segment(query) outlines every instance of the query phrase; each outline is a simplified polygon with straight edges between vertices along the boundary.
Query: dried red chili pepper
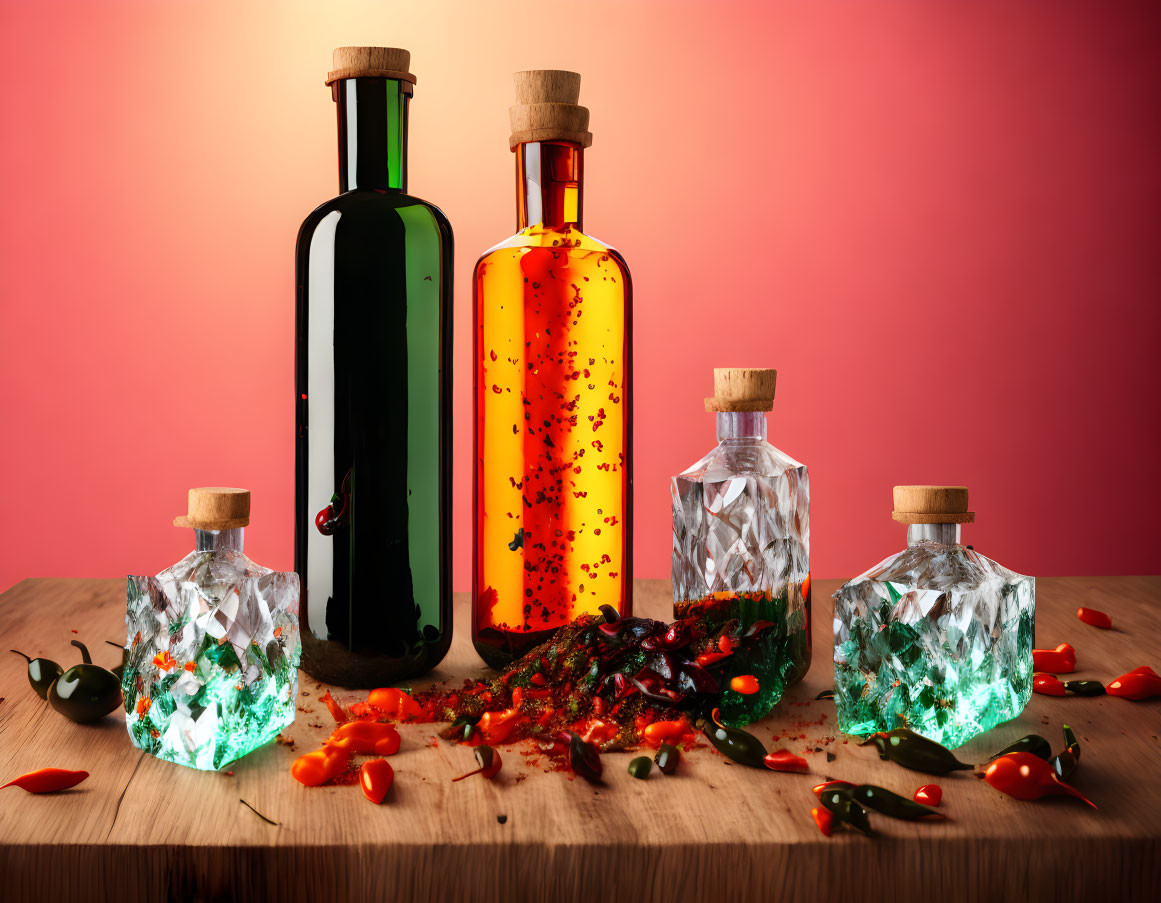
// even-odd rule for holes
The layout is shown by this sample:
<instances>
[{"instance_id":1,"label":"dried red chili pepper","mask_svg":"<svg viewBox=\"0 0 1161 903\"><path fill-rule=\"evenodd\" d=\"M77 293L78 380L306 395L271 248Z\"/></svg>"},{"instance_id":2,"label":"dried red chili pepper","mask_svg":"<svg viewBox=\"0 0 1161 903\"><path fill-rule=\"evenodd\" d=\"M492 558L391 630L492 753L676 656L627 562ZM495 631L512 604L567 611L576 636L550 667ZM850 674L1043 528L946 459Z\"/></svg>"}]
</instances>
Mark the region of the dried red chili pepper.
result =
<instances>
[{"instance_id":1,"label":"dried red chili pepper","mask_svg":"<svg viewBox=\"0 0 1161 903\"><path fill-rule=\"evenodd\" d=\"M942 797L942 790L940 786L935 784L929 784L919 787L913 797L914 801L934 807L940 804Z\"/></svg>"},{"instance_id":2,"label":"dried red chili pepper","mask_svg":"<svg viewBox=\"0 0 1161 903\"><path fill-rule=\"evenodd\" d=\"M408 694L396 688L380 688L370 691L368 697L368 704L379 710L385 715L406 721L412 719L424 719L427 715L426 710ZM472 695L485 692L482 686L473 691Z\"/></svg>"},{"instance_id":3,"label":"dried red chili pepper","mask_svg":"<svg viewBox=\"0 0 1161 903\"><path fill-rule=\"evenodd\" d=\"M758 679L753 675L748 674L737 676L731 679L730 686L731 690L743 695L751 695L757 693L760 689Z\"/></svg>"},{"instance_id":4,"label":"dried red chili pepper","mask_svg":"<svg viewBox=\"0 0 1161 903\"><path fill-rule=\"evenodd\" d=\"M460 776L453 778L451 782L457 782L476 774L481 774L484 778L491 779L501 770L502 764L500 755L492 748L484 744L475 748L474 753L479 767Z\"/></svg>"},{"instance_id":5,"label":"dried red chili pepper","mask_svg":"<svg viewBox=\"0 0 1161 903\"><path fill-rule=\"evenodd\" d=\"M366 798L376 804L380 804L386 796L393 783L394 775L392 766L385 759L379 758L365 762L360 768L360 784Z\"/></svg>"},{"instance_id":6,"label":"dried red chili pepper","mask_svg":"<svg viewBox=\"0 0 1161 903\"><path fill-rule=\"evenodd\" d=\"M724 659L733 654L729 652L715 651L717 652L708 652L698 655L695 662L703 667L711 665Z\"/></svg>"},{"instance_id":7,"label":"dried red chili pepper","mask_svg":"<svg viewBox=\"0 0 1161 903\"><path fill-rule=\"evenodd\" d=\"M10 786L16 786L31 793L50 793L68 789L80 783L90 775L87 771L76 771L53 768L44 768L20 776L1 786L0 789Z\"/></svg>"},{"instance_id":8,"label":"dried red chili pepper","mask_svg":"<svg viewBox=\"0 0 1161 903\"><path fill-rule=\"evenodd\" d=\"M1038 799L1046 795L1069 795L1081 800L1095 809L1096 805L1086 798L1081 793L1059 778L1052 765L1031 753L1015 752L999 757L988 766L984 774L984 780L994 788L1014 798L1027 801Z\"/></svg>"},{"instance_id":9,"label":"dried red chili pepper","mask_svg":"<svg viewBox=\"0 0 1161 903\"><path fill-rule=\"evenodd\" d=\"M822 834L827 837L832 837L834 817L830 811L824 808L815 807L811 809L811 815Z\"/></svg>"},{"instance_id":10,"label":"dried red chili pepper","mask_svg":"<svg viewBox=\"0 0 1161 903\"><path fill-rule=\"evenodd\" d=\"M1069 643L1062 643L1053 650L1033 649L1033 671L1059 674L1064 673L1071 673L1075 671L1076 661L1075 651Z\"/></svg>"},{"instance_id":11,"label":"dried red chili pepper","mask_svg":"<svg viewBox=\"0 0 1161 903\"><path fill-rule=\"evenodd\" d=\"M331 715L335 720L340 725L348 721L348 715L338 703L333 698L329 690L320 699L327 707Z\"/></svg>"},{"instance_id":12,"label":"dried red chili pepper","mask_svg":"<svg viewBox=\"0 0 1161 903\"><path fill-rule=\"evenodd\" d=\"M1044 695L1058 696L1062 696L1066 695L1066 690L1064 684L1056 677L1050 674L1035 674L1033 680L1033 692Z\"/></svg>"},{"instance_id":13,"label":"dried red chili pepper","mask_svg":"<svg viewBox=\"0 0 1161 903\"><path fill-rule=\"evenodd\" d=\"M645 741L649 745L658 746L663 743L675 745L681 742L685 735L691 733L691 726L684 720L668 720L654 722L645 727L642 733Z\"/></svg>"},{"instance_id":14,"label":"dried red chili pepper","mask_svg":"<svg viewBox=\"0 0 1161 903\"><path fill-rule=\"evenodd\" d=\"M1077 615L1078 619L1087 624L1102 629L1109 629L1113 626L1110 616L1099 610L1083 607L1077 609Z\"/></svg>"},{"instance_id":15,"label":"dried red chili pepper","mask_svg":"<svg viewBox=\"0 0 1161 903\"><path fill-rule=\"evenodd\" d=\"M347 769L351 756L348 751L332 747L323 747L323 749L304 754L292 764L291 773L294 778L306 786L319 786L333 779Z\"/></svg>"},{"instance_id":16,"label":"dried red chili pepper","mask_svg":"<svg viewBox=\"0 0 1161 903\"><path fill-rule=\"evenodd\" d=\"M797 773L809 773L810 769L806 760L784 749L766 754L763 760L767 768L775 771Z\"/></svg>"},{"instance_id":17,"label":"dried red chili pepper","mask_svg":"<svg viewBox=\"0 0 1161 903\"><path fill-rule=\"evenodd\" d=\"M1148 699L1161 695L1161 678L1149 667L1143 666L1118 677L1107 685L1106 692L1110 695L1136 701Z\"/></svg>"},{"instance_id":18,"label":"dried red chili pepper","mask_svg":"<svg viewBox=\"0 0 1161 903\"><path fill-rule=\"evenodd\" d=\"M821 794L828 789L843 789L852 788L856 785L850 782L839 780L833 780L818 784L812 787L812 791L817 797L821 798Z\"/></svg>"},{"instance_id":19,"label":"dried red chili pepper","mask_svg":"<svg viewBox=\"0 0 1161 903\"><path fill-rule=\"evenodd\" d=\"M389 756L398 752L401 744L401 737L393 724L361 721L350 721L339 726L324 743L329 746L355 753Z\"/></svg>"}]
</instances>

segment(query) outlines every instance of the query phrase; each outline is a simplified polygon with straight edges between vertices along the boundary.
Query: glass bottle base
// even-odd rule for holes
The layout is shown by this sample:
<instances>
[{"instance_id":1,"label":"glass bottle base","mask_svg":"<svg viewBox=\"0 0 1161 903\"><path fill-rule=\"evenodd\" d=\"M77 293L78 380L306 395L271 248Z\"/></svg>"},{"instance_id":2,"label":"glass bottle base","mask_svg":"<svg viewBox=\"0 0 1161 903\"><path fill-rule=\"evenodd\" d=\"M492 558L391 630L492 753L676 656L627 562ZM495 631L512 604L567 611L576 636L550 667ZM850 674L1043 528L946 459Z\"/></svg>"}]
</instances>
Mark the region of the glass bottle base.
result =
<instances>
[{"instance_id":1,"label":"glass bottle base","mask_svg":"<svg viewBox=\"0 0 1161 903\"><path fill-rule=\"evenodd\" d=\"M364 652L353 652L337 641L319 639L305 629L302 636L302 670L318 681L350 689L377 689L423 675L441 662L450 647L451 635L448 630L437 640L419 643L405 656L396 656Z\"/></svg>"}]
</instances>

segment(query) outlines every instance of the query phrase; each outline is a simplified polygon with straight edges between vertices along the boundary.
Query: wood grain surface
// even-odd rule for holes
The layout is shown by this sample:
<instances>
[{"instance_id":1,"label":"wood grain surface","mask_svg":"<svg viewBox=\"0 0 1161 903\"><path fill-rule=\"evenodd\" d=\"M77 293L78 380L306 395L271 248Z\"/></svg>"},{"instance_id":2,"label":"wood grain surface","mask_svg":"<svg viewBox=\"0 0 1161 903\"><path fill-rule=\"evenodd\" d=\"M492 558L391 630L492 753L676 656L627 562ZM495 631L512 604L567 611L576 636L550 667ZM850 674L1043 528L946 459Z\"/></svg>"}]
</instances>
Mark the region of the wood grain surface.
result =
<instances>
[{"instance_id":1,"label":"wood grain surface","mask_svg":"<svg viewBox=\"0 0 1161 903\"><path fill-rule=\"evenodd\" d=\"M1072 724L1084 750L1074 782L1100 809L1064 797L1033 803L1012 801L963 771L939 780L904 770L835 733L833 703L813 701L830 684L830 596L839 582L820 580L815 585L814 663L807 677L754 732L771 746L806 754L812 775L756 773L703 748L684 756L677 775L635 780L626 773L629 754L606 754L603 787L542 770L514 748L504 750L505 768L496 781L449 782L474 762L470 751L433 738L435 726L405 726L391 796L376 808L354 787L303 788L288 773L296 752L275 743L230 766L233 774L197 772L150 758L132 747L118 714L87 728L67 722L33 694L14 648L72 664L70 640L80 637L110 667L118 656L101 641L123 639L123 580L26 580L0 597L0 781L46 766L89 770L92 776L73 791L37 797L13 787L0 792L0 900L561 900L1008 900L1155 899L1161 879L1161 701L1034 697L1024 715L960 749L961 759L978 762L1020 735L1037 731L1061 746L1061 723ZM1161 667L1161 577L1039 579L1037 645L1072 642L1078 653L1078 676L1106 681L1141 664ZM947 823L911 824L871 815L881 836L821 835L810 818L811 786L825 776L878 784L908 796L929 780L942 784ZM331 729L316 682L302 674L303 709L291 732L300 752L315 748ZM459 596L455 644L434 678L460 680L485 673L469 642L467 597ZM636 586L637 614L668 617L668 583L642 580ZM1080 623L1073 614L1080 603L1110 612L1116 629L1101 631ZM238 801L242 798L280 824L267 825Z\"/></svg>"}]
</instances>

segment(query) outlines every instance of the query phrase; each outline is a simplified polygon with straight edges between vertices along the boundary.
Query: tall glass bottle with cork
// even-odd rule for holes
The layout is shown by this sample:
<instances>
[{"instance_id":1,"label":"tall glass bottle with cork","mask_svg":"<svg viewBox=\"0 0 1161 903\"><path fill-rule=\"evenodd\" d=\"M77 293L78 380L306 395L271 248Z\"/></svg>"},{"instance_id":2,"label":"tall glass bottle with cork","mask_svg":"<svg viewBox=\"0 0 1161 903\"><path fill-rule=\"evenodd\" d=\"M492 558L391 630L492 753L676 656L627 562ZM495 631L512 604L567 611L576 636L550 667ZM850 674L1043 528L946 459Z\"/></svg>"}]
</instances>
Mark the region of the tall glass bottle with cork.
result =
<instances>
[{"instance_id":1,"label":"tall glass bottle with cork","mask_svg":"<svg viewBox=\"0 0 1161 903\"><path fill-rule=\"evenodd\" d=\"M316 678L349 687L377 687L423 673L443 659L451 640L450 550L452 285L452 232L439 209L407 194L407 114L414 83L408 51L392 48L348 47L336 49L328 80L338 111L340 195L311 212L300 229L297 252L295 563L302 580L303 668Z\"/></svg>"},{"instance_id":2,"label":"tall glass bottle with cork","mask_svg":"<svg viewBox=\"0 0 1161 903\"><path fill-rule=\"evenodd\" d=\"M781 700L784 690L804 676L811 660L809 537L809 475L806 467L768 443L766 413L772 410L778 371L768 369L714 368L714 396L705 400L706 410L715 414L718 444L705 457L671 480L673 527L672 579L675 618L685 619L695 638L693 647L722 687L721 714L723 722L737 726L762 718ZM758 643L751 649L734 651L730 638L760 630ZM757 681L740 681L732 688L733 678L751 674Z\"/></svg>"},{"instance_id":3,"label":"tall glass bottle with cork","mask_svg":"<svg viewBox=\"0 0 1161 903\"><path fill-rule=\"evenodd\" d=\"M580 614L610 603L626 616L631 607L631 292L629 270L619 253L582 231L583 150L591 144L588 109L579 106L580 76L571 72L540 70L515 74L517 105L509 110L517 174L517 233L481 257L474 276L475 424L475 535L473 583L473 642L484 661L495 667L503 667Z\"/></svg>"},{"instance_id":4,"label":"tall glass bottle with cork","mask_svg":"<svg viewBox=\"0 0 1161 903\"><path fill-rule=\"evenodd\" d=\"M905 727L953 748L974 736L1021 713L1032 692L1035 603L1035 579L1015 573L961 543L961 524L974 522L965 486L910 485L893 487L894 519L908 525L907 547L842 586L835 595L834 633L835 697L839 726L846 733L859 735Z\"/></svg>"}]
</instances>

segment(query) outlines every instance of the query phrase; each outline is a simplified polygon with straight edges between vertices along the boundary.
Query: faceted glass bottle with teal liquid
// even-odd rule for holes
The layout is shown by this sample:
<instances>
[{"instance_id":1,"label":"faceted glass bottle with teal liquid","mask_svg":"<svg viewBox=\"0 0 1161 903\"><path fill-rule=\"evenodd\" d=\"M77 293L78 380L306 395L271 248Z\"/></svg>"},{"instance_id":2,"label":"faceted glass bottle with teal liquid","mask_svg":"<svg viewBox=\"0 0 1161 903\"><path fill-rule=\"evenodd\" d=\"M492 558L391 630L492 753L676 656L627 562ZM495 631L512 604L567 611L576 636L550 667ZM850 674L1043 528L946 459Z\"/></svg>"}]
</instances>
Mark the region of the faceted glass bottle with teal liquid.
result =
<instances>
[{"instance_id":1,"label":"faceted glass bottle with teal liquid","mask_svg":"<svg viewBox=\"0 0 1161 903\"><path fill-rule=\"evenodd\" d=\"M340 194L317 208L302 223L297 242L295 567L303 583L303 669L319 680L359 689L387 686L428 671L444 657L451 643L451 529L452 231L439 209L407 192L408 111L414 83L408 51L393 48L349 47L336 49L329 79L338 114Z\"/></svg>"},{"instance_id":2,"label":"faceted glass bottle with teal liquid","mask_svg":"<svg viewBox=\"0 0 1161 903\"><path fill-rule=\"evenodd\" d=\"M692 467L671 480L673 527L672 579L675 617L686 621L694 638L693 647L721 687L720 711L723 722L737 727L763 717L780 701L786 688L801 679L809 667L811 656L809 549L809 477L807 468L767 442L766 412L772 410L776 376L775 370L726 368L714 370L715 397L706 399L706 409L716 414L718 445ZM759 642L745 652L721 649L721 632L744 633L752 628L761 630ZM757 692L739 692L731 687L732 678L746 675L757 678Z\"/></svg>"},{"instance_id":3,"label":"faceted glass bottle with teal liquid","mask_svg":"<svg viewBox=\"0 0 1161 903\"><path fill-rule=\"evenodd\" d=\"M961 524L974 522L966 488L947 486L896 486L894 519L908 525L907 548L842 586L835 596L835 698L839 726L846 734L861 735L905 727L952 748L1022 712L1032 692L1035 603L1035 579L1015 573L961 543Z\"/></svg>"},{"instance_id":4,"label":"faceted glass bottle with teal liquid","mask_svg":"<svg viewBox=\"0 0 1161 903\"><path fill-rule=\"evenodd\" d=\"M252 561L243 552L244 529L249 519L250 495L245 489L190 489L188 515L175 519L175 525L194 528L195 551L154 577L128 577L126 660L122 684L128 732L134 745L158 758L203 770L217 770L271 741L295 720L300 645L298 619L299 575L275 572Z\"/></svg>"}]
</instances>

